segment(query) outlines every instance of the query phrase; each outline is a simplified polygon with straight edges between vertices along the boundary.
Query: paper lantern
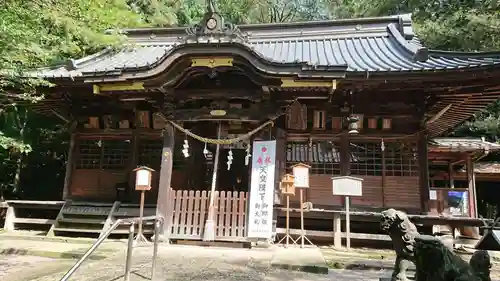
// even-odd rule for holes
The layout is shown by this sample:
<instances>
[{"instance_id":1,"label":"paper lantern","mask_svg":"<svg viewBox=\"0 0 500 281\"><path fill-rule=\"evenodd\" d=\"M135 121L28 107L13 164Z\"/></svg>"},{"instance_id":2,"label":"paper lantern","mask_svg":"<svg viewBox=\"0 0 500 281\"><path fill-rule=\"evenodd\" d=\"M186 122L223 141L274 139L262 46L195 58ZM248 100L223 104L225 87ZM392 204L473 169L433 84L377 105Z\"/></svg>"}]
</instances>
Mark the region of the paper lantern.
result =
<instances>
[{"instance_id":1,"label":"paper lantern","mask_svg":"<svg viewBox=\"0 0 500 281\"><path fill-rule=\"evenodd\" d=\"M281 187L282 194L289 195L295 195L295 189L294 180L294 176L290 174L285 174L282 178L280 187Z\"/></svg>"}]
</instances>

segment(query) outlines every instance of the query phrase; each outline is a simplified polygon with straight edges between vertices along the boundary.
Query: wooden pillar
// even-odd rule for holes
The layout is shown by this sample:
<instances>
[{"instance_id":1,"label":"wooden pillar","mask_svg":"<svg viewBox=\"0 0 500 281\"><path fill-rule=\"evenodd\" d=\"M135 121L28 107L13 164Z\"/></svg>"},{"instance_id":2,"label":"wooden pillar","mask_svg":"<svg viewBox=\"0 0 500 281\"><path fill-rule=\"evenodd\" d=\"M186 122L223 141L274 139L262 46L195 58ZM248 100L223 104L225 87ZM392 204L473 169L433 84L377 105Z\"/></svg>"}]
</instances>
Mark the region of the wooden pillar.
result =
<instances>
[{"instance_id":1,"label":"wooden pillar","mask_svg":"<svg viewBox=\"0 0 500 281\"><path fill-rule=\"evenodd\" d=\"M131 172L138 166L139 160L139 147L140 135L136 127L133 131L130 146L129 157L129 166L126 175L126 179L128 186L126 193L126 200L131 200L133 203L137 193L135 191L135 172ZM119 197L118 200L122 200Z\"/></svg>"},{"instance_id":2,"label":"wooden pillar","mask_svg":"<svg viewBox=\"0 0 500 281\"><path fill-rule=\"evenodd\" d=\"M160 233L168 238L171 230L173 206L172 205L173 201L171 197L170 189L173 163L174 147L175 142L174 137L175 132L174 128L171 124L167 124L163 132L163 141L162 158L161 163L158 195L156 213L157 216L162 216L164 219L163 227Z\"/></svg>"},{"instance_id":3,"label":"wooden pillar","mask_svg":"<svg viewBox=\"0 0 500 281\"><path fill-rule=\"evenodd\" d=\"M350 163L351 159L350 154L350 150L349 137L348 133L345 133L341 135L340 140L340 163L341 165L340 170L341 176L345 176L350 175Z\"/></svg>"},{"instance_id":4,"label":"wooden pillar","mask_svg":"<svg viewBox=\"0 0 500 281\"><path fill-rule=\"evenodd\" d=\"M471 157L467 155L466 166L466 170L468 186L468 195L469 209L469 213L470 217L475 218L477 218L477 205L476 190L475 181L474 164Z\"/></svg>"},{"instance_id":5,"label":"wooden pillar","mask_svg":"<svg viewBox=\"0 0 500 281\"><path fill-rule=\"evenodd\" d=\"M381 148L382 174L381 180L382 182L382 207L385 207L386 205L385 201L386 191L387 180L386 175L386 168L385 149L385 143L383 147L381 141Z\"/></svg>"},{"instance_id":6,"label":"wooden pillar","mask_svg":"<svg viewBox=\"0 0 500 281\"><path fill-rule=\"evenodd\" d=\"M69 147L68 152L68 156L66 166L65 176L62 197L63 200L67 200L70 195L71 195L70 188L72 176L74 165L74 157L76 145L75 146L76 140L76 135L75 133L71 133Z\"/></svg>"},{"instance_id":7,"label":"wooden pillar","mask_svg":"<svg viewBox=\"0 0 500 281\"><path fill-rule=\"evenodd\" d=\"M14 231L15 229L15 222L14 222L16 218L15 210L13 206L8 206L7 209L5 217L4 226L4 230L9 231Z\"/></svg>"},{"instance_id":8,"label":"wooden pillar","mask_svg":"<svg viewBox=\"0 0 500 281\"><path fill-rule=\"evenodd\" d=\"M340 249L342 247L341 240L342 237L341 236L342 231L341 230L341 217L340 213L334 213L333 216L333 222L334 242L334 246L336 249Z\"/></svg>"},{"instance_id":9,"label":"wooden pillar","mask_svg":"<svg viewBox=\"0 0 500 281\"><path fill-rule=\"evenodd\" d=\"M449 187L453 189L454 187L454 181L453 168L453 164L450 160L449 167Z\"/></svg>"},{"instance_id":10,"label":"wooden pillar","mask_svg":"<svg viewBox=\"0 0 500 281\"><path fill-rule=\"evenodd\" d=\"M421 132L418 136L418 144L417 148L419 168L419 177L420 197L421 211L425 214L429 212L429 180L428 149L428 143L427 136L426 132Z\"/></svg>"}]
</instances>

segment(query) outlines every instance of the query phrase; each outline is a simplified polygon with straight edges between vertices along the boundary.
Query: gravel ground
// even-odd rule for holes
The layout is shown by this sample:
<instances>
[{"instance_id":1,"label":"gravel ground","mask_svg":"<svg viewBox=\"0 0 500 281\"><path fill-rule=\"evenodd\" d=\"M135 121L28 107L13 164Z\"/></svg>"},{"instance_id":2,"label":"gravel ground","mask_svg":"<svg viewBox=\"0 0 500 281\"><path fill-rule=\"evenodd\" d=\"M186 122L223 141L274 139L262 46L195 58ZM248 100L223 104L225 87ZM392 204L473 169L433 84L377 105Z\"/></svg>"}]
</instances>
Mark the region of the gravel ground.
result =
<instances>
[{"instance_id":1,"label":"gravel ground","mask_svg":"<svg viewBox=\"0 0 500 281\"><path fill-rule=\"evenodd\" d=\"M38 272L56 272L61 270L61 267L65 267L67 263L61 262L61 260L49 258L28 256L6 255L0 255L0 280L7 280L11 281L24 280L29 280L38 276Z\"/></svg>"},{"instance_id":2,"label":"gravel ground","mask_svg":"<svg viewBox=\"0 0 500 281\"><path fill-rule=\"evenodd\" d=\"M170 246L160 248L157 273L154 280L165 280L180 281L184 280L195 281L232 281L236 280L261 281L309 281L324 281L328 280L345 281L375 281L382 276L387 276L389 272L359 270L331 270L328 275L324 275L273 269L269 265L273 255L272 251L264 249L255 249L251 250L241 249L206 248L185 246L181 247ZM101 261L93 262L85 265L72 277L71 281L105 281L120 280L124 273L124 256L116 256L116 257ZM138 248L134 250L132 281L141 280L149 280L151 267L151 248ZM32 280L36 281L51 281L56 280L62 276L63 272Z\"/></svg>"}]
</instances>

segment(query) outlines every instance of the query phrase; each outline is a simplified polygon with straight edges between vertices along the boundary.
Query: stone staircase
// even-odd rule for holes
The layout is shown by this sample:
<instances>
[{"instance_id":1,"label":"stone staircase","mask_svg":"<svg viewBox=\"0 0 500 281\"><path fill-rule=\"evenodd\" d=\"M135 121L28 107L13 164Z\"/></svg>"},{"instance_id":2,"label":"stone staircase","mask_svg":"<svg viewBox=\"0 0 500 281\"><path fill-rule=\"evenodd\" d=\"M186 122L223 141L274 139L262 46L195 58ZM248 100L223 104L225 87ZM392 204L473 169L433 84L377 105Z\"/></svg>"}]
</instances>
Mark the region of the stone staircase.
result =
<instances>
[{"instance_id":1,"label":"stone staircase","mask_svg":"<svg viewBox=\"0 0 500 281\"><path fill-rule=\"evenodd\" d=\"M102 203L78 201L67 201L61 209L54 223L48 232L48 236L54 236L87 237L97 238L102 234L119 219L138 217L140 212L139 204L128 204L117 201L113 203ZM128 227L125 225L121 225L110 234L123 236L128 234ZM144 216L154 215L156 211L156 205L145 205L144 212ZM152 234L154 226L152 222L144 223L144 235Z\"/></svg>"}]
</instances>

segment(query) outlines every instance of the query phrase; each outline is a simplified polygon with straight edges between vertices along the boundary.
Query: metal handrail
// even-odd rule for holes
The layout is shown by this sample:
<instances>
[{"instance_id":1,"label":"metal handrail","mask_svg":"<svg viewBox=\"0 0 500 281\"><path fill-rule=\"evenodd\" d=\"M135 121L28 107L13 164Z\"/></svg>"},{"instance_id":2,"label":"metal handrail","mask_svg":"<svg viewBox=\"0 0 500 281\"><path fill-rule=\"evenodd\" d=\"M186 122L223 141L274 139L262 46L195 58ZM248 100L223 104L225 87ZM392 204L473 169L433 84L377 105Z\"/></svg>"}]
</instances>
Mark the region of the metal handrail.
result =
<instances>
[{"instance_id":1,"label":"metal handrail","mask_svg":"<svg viewBox=\"0 0 500 281\"><path fill-rule=\"evenodd\" d=\"M153 258L152 263L151 280L155 274L156 261L156 257L158 249L159 235L159 230L164 219L160 216L147 216L145 217L137 217L124 219L120 219L116 220L114 224L100 237L97 240L73 266L68 271L59 281L67 281L83 263L108 237L119 225L130 224L128 242L127 255L125 275L124 277L125 281L130 280L131 262L132 253L134 236L135 228L135 224L141 221L155 221L154 240Z\"/></svg>"}]
</instances>

